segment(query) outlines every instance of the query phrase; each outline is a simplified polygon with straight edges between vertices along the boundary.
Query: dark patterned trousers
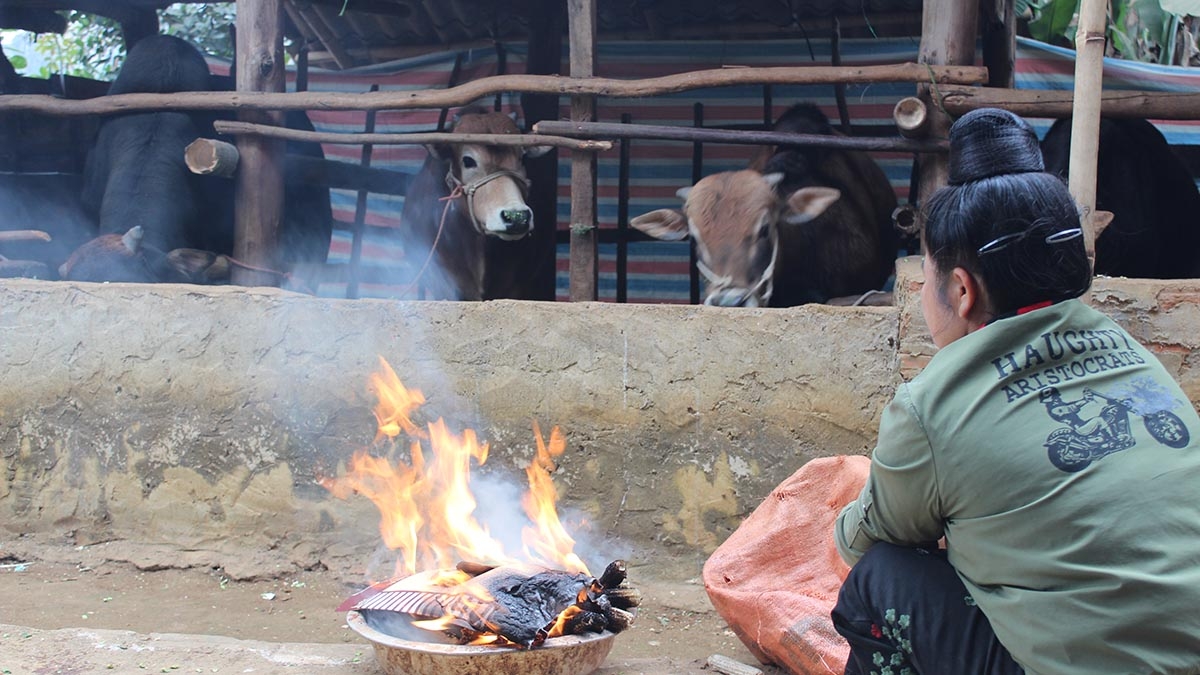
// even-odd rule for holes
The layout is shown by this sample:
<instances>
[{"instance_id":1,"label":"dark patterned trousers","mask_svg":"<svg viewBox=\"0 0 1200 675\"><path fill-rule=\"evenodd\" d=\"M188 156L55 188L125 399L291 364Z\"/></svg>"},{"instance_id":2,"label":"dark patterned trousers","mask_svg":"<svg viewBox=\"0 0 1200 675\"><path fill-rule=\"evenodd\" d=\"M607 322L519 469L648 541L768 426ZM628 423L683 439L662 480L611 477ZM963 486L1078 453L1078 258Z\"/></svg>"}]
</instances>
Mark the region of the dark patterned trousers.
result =
<instances>
[{"instance_id":1,"label":"dark patterned trousers","mask_svg":"<svg viewBox=\"0 0 1200 675\"><path fill-rule=\"evenodd\" d=\"M907 548L876 542L852 569L840 592L832 617L836 629L850 643L851 651L845 675L1018 675L1024 672L997 639L987 619L974 602L942 551L934 549Z\"/></svg>"}]
</instances>

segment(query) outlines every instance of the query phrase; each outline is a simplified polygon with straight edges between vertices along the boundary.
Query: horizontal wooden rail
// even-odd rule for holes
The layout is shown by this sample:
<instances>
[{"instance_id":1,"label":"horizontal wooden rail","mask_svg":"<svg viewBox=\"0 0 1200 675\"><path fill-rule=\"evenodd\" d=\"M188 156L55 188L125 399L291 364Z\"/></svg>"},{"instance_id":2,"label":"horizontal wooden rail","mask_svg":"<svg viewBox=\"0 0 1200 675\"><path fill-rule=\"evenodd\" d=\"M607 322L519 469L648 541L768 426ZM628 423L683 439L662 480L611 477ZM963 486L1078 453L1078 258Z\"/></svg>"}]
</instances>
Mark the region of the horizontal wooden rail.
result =
<instances>
[{"instance_id":1,"label":"horizontal wooden rail","mask_svg":"<svg viewBox=\"0 0 1200 675\"><path fill-rule=\"evenodd\" d=\"M254 135L289 140L336 144L415 145L432 144L477 144L520 147L531 146L552 146L585 151L604 151L612 148L612 142L600 140L583 140L558 136L525 134L466 134L444 133L346 133L304 131L268 125L230 121L217 121L213 124L217 132L228 135Z\"/></svg>"},{"instance_id":2,"label":"horizontal wooden rail","mask_svg":"<svg viewBox=\"0 0 1200 675\"><path fill-rule=\"evenodd\" d=\"M948 142L939 140L869 137L852 137L831 135L786 133L782 132L726 130L673 126L559 121L542 121L534 124L534 132L564 136L577 136L589 138L615 138L673 140L691 142L822 147L870 151L933 153L948 153Z\"/></svg>"},{"instance_id":3,"label":"horizontal wooden rail","mask_svg":"<svg viewBox=\"0 0 1200 675\"><path fill-rule=\"evenodd\" d=\"M957 116L978 108L992 107L1001 108L1026 117L1063 118L1071 116L1073 96L1072 90L1021 90L973 87L952 87L939 87L942 107L952 115ZM1102 93L1101 115L1112 117L1185 120L1200 119L1200 94L1135 90L1107 90Z\"/></svg>"},{"instance_id":4,"label":"horizontal wooden rail","mask_svg":"<svg viewBox=\"0 0 1200 675\"><path fill-rule=\"evenodd\" d=\"M940 85L971 85L986 82L987 68L968 66L932 66L914 63L869 66L743 67L703 70L645 79L580 78L546 75L506 75L483 78L446 89L349 93L317 92L271 93L228 92L187 92L164 94L124 94L81 100L65 100L42 95L0 95L0 111L22 110L53 115L109 114L151 110L375 110L448 107L468 104L481 98L507 92L561 95L588 95L619 98L656 96L704 88L742 85L857 84L892 82L935 82Z\"/></svg>"}]
</instances>

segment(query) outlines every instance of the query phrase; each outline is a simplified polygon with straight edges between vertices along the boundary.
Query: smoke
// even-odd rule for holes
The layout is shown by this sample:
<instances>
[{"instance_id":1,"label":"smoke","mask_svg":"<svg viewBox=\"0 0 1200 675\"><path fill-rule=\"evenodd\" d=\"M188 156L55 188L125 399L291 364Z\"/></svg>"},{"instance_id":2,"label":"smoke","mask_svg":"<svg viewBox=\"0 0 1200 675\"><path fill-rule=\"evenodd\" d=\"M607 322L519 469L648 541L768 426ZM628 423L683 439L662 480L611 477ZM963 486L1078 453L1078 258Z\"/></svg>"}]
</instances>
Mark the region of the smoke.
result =
<instances>
[{"instance_id":1,"label":"smoke","mask_svg":"<svg viewBox=\"0 0 1200 675\"><path fill-rule=\"evenodd\" d=\"M35 261L45 264L55 279L54 272L74 249L92 237L97 229L95 223L84 211L79 198L79 175L54 172L19 173L0 170L0 231L25 230L39 230L49 234L51 241L7 242L0 245L0 254L9 259Z\"/></svg>"}]
</instances>

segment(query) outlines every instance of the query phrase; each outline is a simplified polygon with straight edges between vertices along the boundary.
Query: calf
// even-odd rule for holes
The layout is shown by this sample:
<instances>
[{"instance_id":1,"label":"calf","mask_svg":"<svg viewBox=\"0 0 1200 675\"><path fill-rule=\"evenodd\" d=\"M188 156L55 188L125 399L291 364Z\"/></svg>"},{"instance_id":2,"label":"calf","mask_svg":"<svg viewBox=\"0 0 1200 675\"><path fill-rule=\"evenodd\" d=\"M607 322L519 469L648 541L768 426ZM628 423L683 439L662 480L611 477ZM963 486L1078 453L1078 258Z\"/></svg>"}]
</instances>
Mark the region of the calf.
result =
<instances>
[{"instance_id":1,"label":"calf","mask_svg":"<svg viewBox=\"0 0 1200 675\"><path fill-rule=\"evenodd\" d=\"M431 146L422 168L410 184L401 216L402 237L406 253L420 264L427 259L437 264L424 269L419 280L429 299L483 300L501 298L525 298L529 292L516 265L528 265L528 249L533 243L528 237L534 226L533 212L525 201L529 187L522 158L536 157L550 150L550 146L519 147L454 144ZM467 134L516 134L521 133L511 116L472 106L461 110L451 132Z\"/></svg>"},{"instance_id":2,"label":"calf","mask_svg":"<svg viewBox=\"0 0 1200 675\"><path fill-rule=\"evenodd\" d=\"M696 242L699 269L708 282L705 305L788 307L881 289L894 268L898 242L890 220L897 201L884 172L864 152L810 147L769 149L748 170L714 174L677 193L685 202L682 210L662 209L634 218L630 225L657 238L676 241L690 234ZM836 135L822 112L811 104L798 104L781 115L773 130L794 133Z\"/></svg>"},{"instance_id":3,"label":"calf","mask_svg":"<svg viewBox=\"0 0 1200 675\"><path fill-rule=\"evenodd\" d=\"M1103 118L1100 122L1095 209L1112 212L1113 218L1096 241L1095 273L1103 275L1145 278L1200 278L1200 196L1190 172L1174 153L1161 133L1147 120ZM1041 142L1046 170L1067 179L1072 121L1068 118L1057 120Z\"/></svg>"}]
</instances>

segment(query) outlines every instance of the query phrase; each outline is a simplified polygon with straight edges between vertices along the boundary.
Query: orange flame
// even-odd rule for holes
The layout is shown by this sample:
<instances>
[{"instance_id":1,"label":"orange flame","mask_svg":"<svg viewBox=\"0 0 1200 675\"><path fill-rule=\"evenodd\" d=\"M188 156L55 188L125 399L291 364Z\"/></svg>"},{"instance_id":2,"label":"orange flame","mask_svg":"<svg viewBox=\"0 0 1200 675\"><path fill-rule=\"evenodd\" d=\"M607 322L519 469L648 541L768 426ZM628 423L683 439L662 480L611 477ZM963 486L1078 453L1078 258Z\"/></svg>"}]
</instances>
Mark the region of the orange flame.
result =
<instances>
[{"instance_id":1,"label":"orange flame","mask_svg":"<svg viewBox=\"0 0 1200 675\"><path fill-rule=\"evenodd\" d=\"M381 514L380 529L385 545L398 552L396 575L409 575L428 570L453 568L458 561L466 560L493 565L511 564L524 561L507 552L474 517L477 502L470 488L471 464L484 465L488 454L488 443L480 441L471 429L455 435L441 418L422 429L412 420L413 414L426 400L420 391L405 388L388 363L381 358L381 372L371 377L370 383L379 400L375 413L379 427L377 440L394 439L402 433L408 437L411 463L373 456L366 450L355 453L344 476L322 479L320 484L342 500L356 492L373 500ZM552 428L548 445L534 422L538 454L526 470L530 490L521 501L532 525L523 529L524 560L571 572L589 573L583 561L573 552L575 541L565 530L556 513L557 493L549 473L554 469L554 458L564 453L565 437L557 427Z\"/></svg>"}]
</instances>

